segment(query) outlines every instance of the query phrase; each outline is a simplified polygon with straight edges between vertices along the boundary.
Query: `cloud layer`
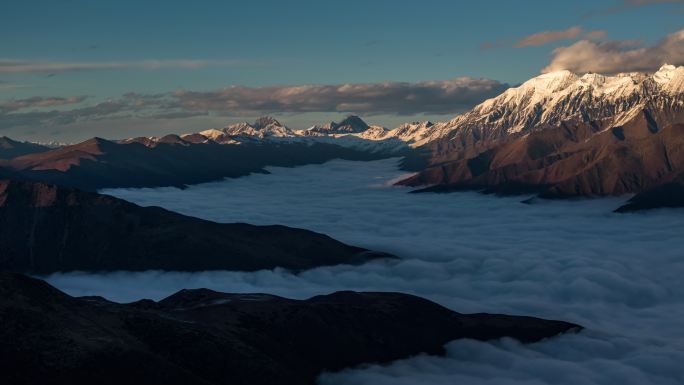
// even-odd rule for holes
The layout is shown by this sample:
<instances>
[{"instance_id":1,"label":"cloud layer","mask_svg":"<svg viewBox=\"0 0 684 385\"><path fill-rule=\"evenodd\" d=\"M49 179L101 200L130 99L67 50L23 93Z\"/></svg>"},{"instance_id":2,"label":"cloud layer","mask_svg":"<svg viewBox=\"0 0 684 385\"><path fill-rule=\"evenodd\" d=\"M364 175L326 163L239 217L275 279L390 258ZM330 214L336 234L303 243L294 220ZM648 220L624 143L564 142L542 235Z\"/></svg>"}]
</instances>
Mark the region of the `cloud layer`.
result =
<instances>
[{"instance_id":1,"label":"cloud layer","mask_svg":"<svg viewBox=\"0 0 684 385\"><path fill-rule=\"evenodd\" d=\"M447 358L421 357L381 367L372 367L324 376L321 384L536 384L681 384L684 377L684 329L680 328L684 312L684 262L682 258L684 217L681 211L657 211L649 213L622 215L611 213L625 199L538 202L529 206L518 202L523 198L500 198L472 193L442 194L407 194L407 188L388 188L388 183L402 173L396 169L396 159L374 162L337 162L291 169L271 168L270 173L177 189L110 190L106 192L145 205L156 205L213 220L265 224L279 223L324 232L345 242L398 254L400 261L322 268L294 275L285 271L180 273L158 272L95 274L58 274L49 278L52 283L76 295L99 294L121 302L147 297L158 299L182 288L205 287L228 292L264 292L299 298L345 289L409 292L427 297L458 311L524 314L577 322L589 328L587 332L524 347L509 341L494 344L461 341L450 344Z\"/></svg>"},{"instance_id":2,"label":"cloud layer","mask_svg":"<svg viewBox=\"0 0 684 385\"><path fill-rule=\"evenodd\" d=\"M12 99L5 101L0 101L0 113L8 112L31 108L45 108L80 103L86 99L86 96L58 97L37 97L39 96L22 99Z\"/></svg>"},{"instance_id":3,"label":"cloud layer","mask_svg":"<svg viewBox=\"0 0 684 385\"><path fill-rule=\"evenodd\" d=\"M567 47L559 48L553 51L553 56L549 65L541 71L548 72L564 69L580 73L592 72L605 73L611 73L637 71L652 71L656 70L665 63L680 65L684 65L684 29L669 35L652 46L644 47L635 47L633 41L615 41L600 43L584 40L575 43Z\"/></svg>"},{"instance_id":4,"label":"cloud layer","mask_svg":"<svg viewBox=\"0 0 684 385\"><path fill-rule=\"evenodd\" d=\"M125 94L120 98L68 110L36 111L24 111L30 107L46 107L83 101L79 97L65 98L49 97L38 97L0 102L0 129L18 126L53 126L92 120L127 118L175 119L202 115L245 116L275 113L342 112L370 115L375 114L389 114L408 115L421 113L440 114L459 113L504 91L509 85L492 80L462 77L451 80L419 82L415 83L395 82L330 85L255 87L234 86L215 91L198 92L185 90L159 94Z\"/></svg>"},{"instance_id":5,"label":"cloud layer","mask_svg":"<svg viewBox=\"0 0 684 385\"><path fill-rule=\"evenodd\" d=\"M245 114L279 112L348 112L374 114L383 113L404 114L427 113L436 113L440 114L461 111L502 92L509 86L493 80L462 77L451 80L416 82L418 83L394 82L330 85L312 85L254 88L237 86L211 92L180 91L172 94L179 107L188 110L212 111L222 113L241 113Z\"/></svg>"}]
</instances>

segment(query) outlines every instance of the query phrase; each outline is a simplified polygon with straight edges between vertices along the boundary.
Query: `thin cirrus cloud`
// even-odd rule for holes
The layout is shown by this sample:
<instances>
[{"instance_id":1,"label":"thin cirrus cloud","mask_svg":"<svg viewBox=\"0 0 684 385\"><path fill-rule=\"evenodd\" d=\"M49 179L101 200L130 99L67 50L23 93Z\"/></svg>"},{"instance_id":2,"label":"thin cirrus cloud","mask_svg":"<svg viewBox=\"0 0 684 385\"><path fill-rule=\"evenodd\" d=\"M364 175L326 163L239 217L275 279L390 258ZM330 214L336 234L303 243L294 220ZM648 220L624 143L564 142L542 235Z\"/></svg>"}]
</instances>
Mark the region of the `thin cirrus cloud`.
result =
<instances>
[{"instance_id":1,"label":"thin cirrus cloud","mask_svg":"<svg viewBox=\"0 0 684 385\"><path fill-rule=\"evenodd\" d=\"M565 30L556 30L539 32L525 37L513 45L513 48L521 48L546 45L557 41L568 40L574 40L583 37L587 39L599 39L603 38L607 35L606 31L599 30L589 31L584 31L579 25Z\"/></svg>"},{"instance_id":2,"label":"thin cirrus cloud","mask_svg":"<svg viewBox=\"0 0 684 385\"><path fill-rule=\"evenodd\" d=\"M568 40L586 39L593 40L599 40L607 37L607 32L603 30L595 30L585 31L581 26L574 26L564 30L553 30L538 32L527 36L512 44L508 40L504 39L492 42L486 42L481 45L481 49L485 50L512 46L512 48L522 48L542 46L559 41Z\"/></svg>"},{"instance_id":3,"label":"thin cirrus cloud","mask_svg":"<svg viewBox=\"0 0 684 385\"><path fill-rule=\"evenodd\" d=\"M143 69L150 70L171 68L188 69L196 69L208 67L220 67L225 66L232 67L245 65L245 62L238 60L191 60L185 59L159 60L122 61L100 62L69 62L35 61L4 58L0 60L0 73L8 74L17 73L54 72L88 71L122 69Z\"/></svg>"},{"instance_id":4,"label":"thin cirrus cloud","mask_svg":"<svg viewBox=\"0 0 684 385\"><path fill-rule=\"evenodd\" d=\"M409 83L405 82L364 83L356 84L254 87L234 86L215 91L200 92L183 90L174 92L157 94L144 94L128 93L117 99L113 99L90 106L86 106L65 110L26 110L31 107L48 107L84 101L77 98L33 98L4 102L7 107L0 106L0 127L61 125L94 120L126 118L177 119L210 114L229 116L244 116L273 113L344 112L372 115L384 113L388 114L407 115L424 113L441 114L461 112L484 100L497 95L506 89L509 85L493 80L463 77L450 80Z\"/></svg>"},{"instance_id":5,"label":"thin cirrus cloud","mask_svg":"<svg viewBox=\"0 0 684 385\"><path fill-rule=\"evenodd\" d=\"M44 97L37 96L23 99L12 99L0 102L0 112L7 112L30 108L40 108L53 107L65 105L76 104L83 102L88 97L84 96L58 97Z\"/></svg>"},{"instance_id":6,"label":"thin cirrus cloud","mask_svg":"<svg viewBox=\"0 0 684 385\"><path fill-rule=\"evenodd\" d=\"M635 71L655 71L663 64L684 65L684 28L667 36L652 46L640 47L635 45L635 41L612 41L601 43L584 40L579 41L569 46L558 48L553 51L553 56L549 65L542 70L542 72L550 72L564 69L579 73L593 72L604 73L613 73Z\"/></svg>"}]
</instances>

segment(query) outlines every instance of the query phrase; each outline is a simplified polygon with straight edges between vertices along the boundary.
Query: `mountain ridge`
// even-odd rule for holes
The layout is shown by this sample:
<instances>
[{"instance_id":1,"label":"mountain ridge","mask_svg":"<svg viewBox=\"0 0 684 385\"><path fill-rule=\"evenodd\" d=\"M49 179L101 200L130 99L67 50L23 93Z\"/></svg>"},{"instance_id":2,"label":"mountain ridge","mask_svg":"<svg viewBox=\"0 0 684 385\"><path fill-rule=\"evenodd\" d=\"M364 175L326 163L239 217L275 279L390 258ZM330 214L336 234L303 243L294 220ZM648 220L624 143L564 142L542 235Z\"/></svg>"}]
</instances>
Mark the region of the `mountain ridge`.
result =
<instances>
[{"instance_id":1,"label":"mountain ridge","mask_svg":"<svg viewBox=\"0 0 684 385\"><path fill-rule=\"evenodd\" d=\"M0 333L0 382L11 384L93 384L118 385L124 383L174 384L289 385L315 384L317 376L324 371L336 371L363 364L384 363L421 354L443 354L445 344L454 339L492 340L507 337L526 343L535 342L564 333L581 331L581 327L575 324L529 317L488 314L467 315L454 312L426 299L401 293L343 292L317 296L304 300L294 300L271 295L221 293L206 289L182 290L160 301L142 300L128 304L117 304L100 297L72 297L37 279L17 274L0 272L0 319L4 320Z\"/></svg>"},{"instance_id":2,"label":"mountain ridge","mask_svg":"<svg viewBox=\"0 0 684 385\"><path fill-rule=\"evenodd\" d=\"M46 274L59 271L168 270L182 271L231 270L253 271L278 267L298 271L325 265L362 263L377 258L392 258L392 256L344 244L325 235L306 230L279 226L256 226L242 223L222 224L187 216L156 207L142 207L115 197L42 183L0 180L0 269L35 274Z\"/></svg>"}]
</instances>

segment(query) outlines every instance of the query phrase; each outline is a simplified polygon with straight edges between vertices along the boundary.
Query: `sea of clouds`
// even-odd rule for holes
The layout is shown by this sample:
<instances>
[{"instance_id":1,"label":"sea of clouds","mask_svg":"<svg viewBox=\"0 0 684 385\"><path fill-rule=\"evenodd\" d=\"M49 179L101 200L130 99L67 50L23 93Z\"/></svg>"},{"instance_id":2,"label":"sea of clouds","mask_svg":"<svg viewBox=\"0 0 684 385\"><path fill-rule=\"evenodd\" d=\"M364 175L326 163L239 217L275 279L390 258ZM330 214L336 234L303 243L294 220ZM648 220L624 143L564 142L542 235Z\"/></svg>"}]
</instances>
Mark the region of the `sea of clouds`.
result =
<instances>
[{"instance_id":1,"label":"sea of clouds","mask_svg":"<svg viewBox=\"0 0 684 385\"><path fill-rule=\"evenodd\" d=\"M333 161L322 165L269 169L270 173L193 186L184 190L173 188L108 190L103 192L144 205L157 205L186 214L222 222L246 222L256 224L283 224L326 233L344 242L397 254L401 260L372 262L365 265L318 268L295 275L280 269L250 273L220 271L199 273L165 272L117 272L105 274L68 273L50 275L47 281L73 295L102 295L120 303L145 298L160 299L182 288L206 287L225 292L267 292L296 299L343 289L399 291L421 295L460 312L492 312L538 316L576 322L588 328L584 332L525 346L509 340L488 343L461 340L449 344L447 357L420 356L384 366L370 366L321 376L320 385L359 384L387 385L422 384L684 384L684 210L659 210L645 213L617 214L612 212L625 198L567 201L538 201L531 204L520 203L525 197L498 197L472 193L434 194L408 194L408 188L390 186L401 174L397 159L368 162Z\"/></svg>"}]
</instances>

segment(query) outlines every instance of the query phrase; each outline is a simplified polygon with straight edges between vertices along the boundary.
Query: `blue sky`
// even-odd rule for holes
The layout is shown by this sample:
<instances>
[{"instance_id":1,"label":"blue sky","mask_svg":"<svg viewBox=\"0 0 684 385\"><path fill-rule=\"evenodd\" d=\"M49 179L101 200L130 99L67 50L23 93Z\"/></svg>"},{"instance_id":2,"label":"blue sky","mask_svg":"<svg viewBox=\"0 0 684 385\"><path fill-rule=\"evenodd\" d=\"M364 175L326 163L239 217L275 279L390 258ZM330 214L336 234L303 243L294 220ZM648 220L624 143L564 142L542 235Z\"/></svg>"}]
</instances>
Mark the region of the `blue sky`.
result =
<instances>
[{"instance_id":1,"label":"blue sky","mask_svg":"<svg viewBox=\"0 0 684 385\"><path fill-rule=\"evenodd\" d=\"M0 69L0 101L34 98L88 96L80 105L50 103L13 110L13 114L50 108L59 110L92 105L132 92L146 95L180 90L211 91L234 85L254 87L313 84L319 85L446 80L462 77L483 78L514 85L538 74L551 61L554 48L567 46L596 32L596 41L639 40L638 44L649 46L684 27L684 5L677 1L491 1L463 2L426 0L418 2L376 1L169 1L63 1L5 1L0 12L0 59L17 67L12 71ZM125 133L104 128L102 119L81 119L67 123L44 122L21 127L4 122L0 114L0 130L31 139L83 139L94 131L115 138ZM135 124L142 134L191 129L249 118L258 114L244 111L225 111L172 122L150 119ZM368 121L389 126L412 119L441 118L458 113L465 105L449 110L440 109L423 113L382 110L368 112ZM269 111L293 127L304 126L316 120L331 120L353 111L308 111ZM576 26L581 32L568 32L574 37L541 45L512 48L525 37L544 31L567 31ZM22 70L36 64L54 64L53 70Z\"/></svg>"}]
</instances>

